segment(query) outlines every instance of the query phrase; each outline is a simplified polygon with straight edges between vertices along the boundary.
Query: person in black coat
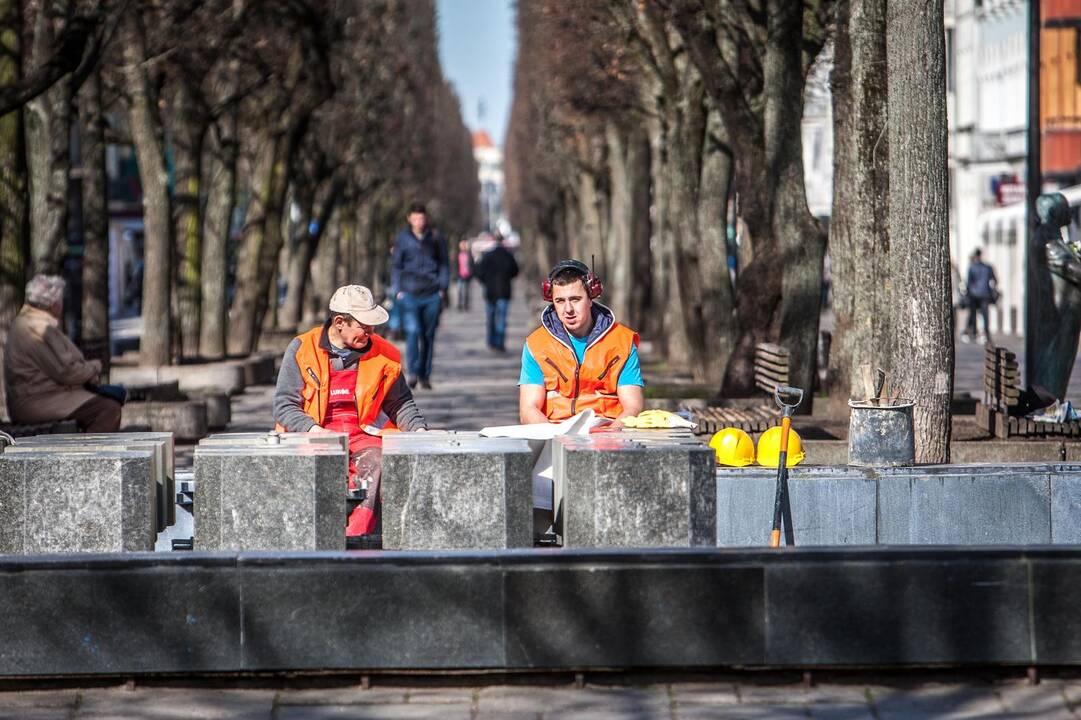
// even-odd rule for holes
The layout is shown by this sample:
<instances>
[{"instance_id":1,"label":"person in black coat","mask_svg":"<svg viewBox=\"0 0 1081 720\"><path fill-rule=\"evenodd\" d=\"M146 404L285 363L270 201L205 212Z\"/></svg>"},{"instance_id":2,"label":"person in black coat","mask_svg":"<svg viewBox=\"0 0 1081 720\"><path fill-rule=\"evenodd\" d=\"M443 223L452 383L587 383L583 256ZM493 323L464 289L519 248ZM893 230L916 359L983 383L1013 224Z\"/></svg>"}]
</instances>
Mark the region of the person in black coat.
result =
<instances>
[{"instance_id":1,"label":"person in black coat","mask_svg":"<svg viewBox=\"0 0 1081 720\"><path fill-rule=\"evenodd\" d=\"M474 275L485 288L487 327L487 343L489 348L496 352L505 353L505 339L507 311L511 295L511 281L517 276L519 269L513 254L504 246L502 237L498 232L495 236L496 245L483 255L476 267Z\"/></svg>"}]
</instances>

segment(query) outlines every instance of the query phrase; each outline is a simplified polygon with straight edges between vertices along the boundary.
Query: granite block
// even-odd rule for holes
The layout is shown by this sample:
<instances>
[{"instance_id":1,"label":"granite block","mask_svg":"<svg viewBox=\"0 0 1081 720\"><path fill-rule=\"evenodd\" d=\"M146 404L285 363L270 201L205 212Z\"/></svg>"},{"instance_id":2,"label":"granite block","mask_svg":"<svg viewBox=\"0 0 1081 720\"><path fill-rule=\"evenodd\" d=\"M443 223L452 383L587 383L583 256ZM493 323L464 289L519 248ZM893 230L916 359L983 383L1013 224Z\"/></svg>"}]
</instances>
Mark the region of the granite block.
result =
<instances>
[{"instance_id":1,"label":"granite block","mask_svg":"<svg viewBox=\"0 0 1081 720\"><path fill-rule=\"evenodd\" d=\"M764 663L763 576L762 567L689 567L673 560L665 565L645 561L628 567L606 566L602 557L589 564L570 563L538 572L536 567L508 568L506 579L507 666L518 668L602 667L710 667Z\"/></svg>"},{"instance_id":2,"label":"granite block","mask_svg":"<svg viewBox=\"0 0 1081 720\"><path fill-rule=\"evenodd\" d=\"M400 433L385 437L383 446L381 487L383 548L388 549L495 549L533 546L532 473L533 455L526 440L420 433Z\"/></svg>"},{"instance_id":3,"label":"granite block","mask_svg":"<svg viewBox=\"0 0 1081 720\"><path fill-rule=\"evenodd\" d=\"M240 670L242 661L239 599L232 559L186 554L154 556L126 556L124 563L111 556L87 556L85 561L63 556L30 558L26 563L5 563L0 570L0 616L18 621L0 622L0 676L211 672Z\"/></svg>"},{"instance_id":4,"label":"granite block","mask_svg":"<svg viewBox=\"0 0 1081 720\"><path fill-rule=\"evenodd\" d=\"M1026 465L1027 470L1017 466L942 466L929 473L921 473L925 468L907 468L907 473L878 471L878 541L883 544L907 544L1014 545L1051 543L1051 467L1044 465Z\"/></svg>"},{"instance_id":5,"label":"granite block","mask_svg":"<svg viewBox=\"0 0 1081 720\"><path fill-rule=\"evenodd\" d=\"M229 395L223 392L216 392L203 390L188 394L188 399L201 401L206 404L207 426L211 429L218 429L226 427L231 420L231 401Z\"/></svg>"},{"instance_id":6,"label":"granite block","mask_svg":"<svg viewBox=\"0 0 1081 720\"><path fill-rule=\"evenodd\" d=\"M1076 664L1081 661L1081 615L1078 611L1077 589L1081 586L1081 559L1072 552L1062 558L1040 558L1031 560L1033 643L1035 655L1033 663L1056 665Z\"/></svg>"},{"instance_id":7,"label":"granite block","mask_svg":"<svg viewBox=\"0 0 1081 720\"><path fill-rule=\"evenodd\" d=\"M1027 568L1024 559L965 557L892 559L888 556L867 555L817 561L810 559L768 565L765 570L766 662L773 665L850 665L1005 664L1031 663Z\"/></svg>"},{"instance_id":8,"label":"granite block","mask_svg":"<svg viewBox=\"0 0 1081 720\"><path fill-rule=\"evenodd\" d=\"M1081 545L1081 467L1074 465L1056 465L1051 475L1051 543L1056 544Z\"/></svg>"},{"instance_id":9,"label":"granite block","mask_svg":"<svg viewBox=\"0 0 1081 720\"><path fill-rule=\"evenodd\" d=\"M683 547L716 544L716 488L713 451L704 445L647 444L614 436L560 437L553 440L553 465L557 518L562 518L564 547Z\"/></svg>"},{"instance_id":10,"label":"granite block","mask_svg":"<svg viewBox=\"0 0 1081 720\"><path fill-rule=\"evenodd\" d=\"M504 665L504 603L501 571L497 565L462 565L447 557L445 562L420 563L404 567L373 552L374 558L342 556L335 558L305 558L303 563L241 556L239 567L243 599L244 656L247 670L400 668L490 668Z\"/></svg>"},{"instance_id":11,"label":"granite block","mask_svg":"<svg viewBox=\"0 0 1081 720\"><path fill-rule=\"evenodd\" d=\"M148 426L156 431L173 433L177 438L185 440L197 440L206 435L208 426L206 402L198 400L169 402L129 402L124 405L122 411L121 427Z\"/></svg>"},{"instance_id":12,"label":"granite block","mask_svg":"<svg viewBox=\"0 0 1081 720\"><path fill-rule=\"evenodd\" d=\"M877 484L873 473L858 468L801 466L789 469L789 491L796 544L804 546L850 545L875 545L877 530ZM766 546L773 518L777 470L761 468L719 468L716 473L717 493L717 546Z\"/></svg>"},{"instance_id":13,"label":"granite block","mask_svg":"<svg viewBox=\"0 0 1081 720\"><path fill-rule=\"evenodd\" d=\"M174 436L167 432L161 433L148 432L144 433L85 433L43 435L20 439L16 452L32 448L42 450L47 449L60 452L80 451L91 448L105 450L151 450L153 454L151 473L158 487L158 507L157 526L159 532L175 521L175 453Z\"/></svg>"},{"instance_id":14,"label":"granite block","mask_svg":"<svg viewBox=\"0 0 1081 720\"><path fill-rule=\"evenodd\" d=\"M347 455L338 448L322 446L232 447L199 446L194 453L194 477L197 487L194 508L195 524L194 547L200 550L344 550L346 502L344 494L347 476Z\"/></svg>"},{"instance_id":15,"label":"granite block","mask_svg":"<svg viewBox=\"0 0 1081 720\"><path fill-rule=\"evenodd\" d=\"M232 396L243 391L245 387L243 367L234 361L220 361L185 365L148 367L124 366L113 365L110 370L111 382L123 384L128 383L153 383L177 381L180 392L189 393L204 391L224 392Z\"/></svg>"},{"instance_id":16,"label":"granite block","mask_svg":"<svg viewBox=\"0 0 1081 720\"><path fill-rule=\"evenodd\" d=\"M0 552L14 554L69 552L116 552L152 550L157 532L157 487L151 471L153 453L149 451L111 451L89 449L83 452L27 451L0 455Z\"/></svg>"},{"instance_id":17,"label":"granite block","mask_svg":"<svg viewBox=\"0 0 1081 720\"><path fill-rule=\"evenodd\" d=\"M262 432L216 433L200 440L199 447L218 446L263 446L286 445L326 445L338 447L344 451L349 451L348 434L332 432L322 433L314 433L288 432L280 433L272 431Z\"/></svg>"}]
</instances>

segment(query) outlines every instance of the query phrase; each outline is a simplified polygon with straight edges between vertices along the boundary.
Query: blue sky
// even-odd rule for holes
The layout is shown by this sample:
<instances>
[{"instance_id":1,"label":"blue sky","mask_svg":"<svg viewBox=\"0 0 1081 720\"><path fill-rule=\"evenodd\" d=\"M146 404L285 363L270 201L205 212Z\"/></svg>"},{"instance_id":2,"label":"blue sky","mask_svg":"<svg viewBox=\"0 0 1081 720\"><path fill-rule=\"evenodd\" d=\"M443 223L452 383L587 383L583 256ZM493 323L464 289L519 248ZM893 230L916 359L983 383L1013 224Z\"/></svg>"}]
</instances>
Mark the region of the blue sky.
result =
<instances>
[{"instance_id":1,"label":"blue sky","mask_svg":"<svg viewBox=\"0 0 1081 720\"><path fill-rule=\"evenodd\" d=\"M461 101L465 122L472 129L485 128L498 146L503 144L512 91L512 76L516 42L514 23L514 0L437 0L437 7L440 42L440 57L445 75L454 87ZM478 104L484 101L484 119L478 117Z\"/></svg>"}]
</instances>

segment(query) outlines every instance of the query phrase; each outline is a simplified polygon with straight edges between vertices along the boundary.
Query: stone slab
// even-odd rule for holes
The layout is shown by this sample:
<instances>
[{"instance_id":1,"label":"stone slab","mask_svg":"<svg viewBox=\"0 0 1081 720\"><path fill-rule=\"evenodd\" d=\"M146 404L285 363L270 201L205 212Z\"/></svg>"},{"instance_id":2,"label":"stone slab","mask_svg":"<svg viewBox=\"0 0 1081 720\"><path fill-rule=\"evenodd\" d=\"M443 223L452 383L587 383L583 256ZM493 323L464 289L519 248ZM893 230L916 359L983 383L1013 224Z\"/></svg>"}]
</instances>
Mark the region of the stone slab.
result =
<instances>
[{"instance_id":1,"label":"stone slab","mask_svg":"<svg viewBox=\"0 0 1081 720\"><path fill-rule=\"evenodd\" d=\"M206 403L207 425L208 429L221 429L227 427L231 419L231 400L228 393L208 391L195 391L188 394L188 399L200 401Z\"/></svg>"},{"instance_id":2,"label":"stone slab","mask_svg":"<svg viewBox=\"0 0 1081 720\"><path fill-rule=\"evenodd\" d=\"M358 563L343 555L334 557L308 557L303 564L256 557L241 558L239 567L244 600L245 665L250 670L384 668L411 668L500 667L504 662L502 571L496 566L483 567L419 560L403 568L392 555L384 562Z\"/></svg>"},{"instance_id":3,"label":"stone slab","mask_svg":"<svg viewBox=\"0 0 1081 720\"><path fill-rule=\"evenodd\" d=\"M1060 558L1036 558L1031 562L1033 642L1036 662L1050 664L1077 664L1081 654L1081 616L1078 612L1078 589L1081 585L1081 560L1073 552Z\"/></svg>"},{"instance_id":4,"label":"stone slab","mask_svg":"<svg viewBox=\"0 0 1081 720\"><path fill-rule=\"evenodd\" d=\"M1051 543L1051 475L1049 467L1040 465L1008 466L937 466L878 471L878 541L883 544L1033 545Z\"/></svg>"},{"instance_id":5,"label":"stone slab","mask_svg":"<svg viewBox=\"0 0 1081 720\"><path fill-rule=\"evenodd\" d=\"M1051 543L1056 544L1076 545L1081 544L1081 466L1074 464L1055 464L1051 476L1051 521Z\"/></svg>"},{"instance_id":6,"label":"stone slab","mask_svg":"<svg viewBox=\"0 0 1081 720\"><path fill-rule=\"evenodd\" d=\"M382 537L384 549L487 549L531 547L533 542L532 495L533 454L526 440L431 433L397 433L385 437L383 445L381 486L382 514Z\"/></svg>"},{"instance_id":7,"label":"stone slab","mask_svg":"<svg viewBox=\"0 0 1081 720\"><path fill-rule=\"evenodd\" d=\"M240 599L233 556L184 555L66 556L0 560L0 615L10 620L0 624L0 676L229 671L241 668Z\"/></svg>"},{"instance_id":8,"label":"stone slab","mask_svg":"<svg viewBox=\"0 0 1081 720\"><path fill-rule=\"evenodd\" d=\"M859 468L800 466L789 469L789 489L796 544L803 546L854 545L874 545L877 538L877 484L873 473ZM721 547L760 547L767 544L772 525L776 486L776 469L749 468L718 468L716 472L717 502L717 545Z\"/></svg>"},{"instance_id":9,"label":"stone slab","mask_svg":"<svg viewBox=\"0 0 1081 720\"><path fill-rule=\"evenodd\" d=\"M243 367L235 361L224 361L175 366L160 366L150 367L113 365L110 370L110 380L115 383L153 383L177 381L181 392L188 393L203 391L216 391L234 395L244 391L245 385Z\"/></svg>"},{"instance_id":10,"label":"stone slab","mask_svg":"<svg viewBox=\"0 0 1081 720\"><path fill-rule=\"evenodd\" d=\"M673 559L669 565L648 563L607 567L600 573L595 566L556 565L539 572L530 567L508 569L506 583L507 631L507 664L512 667L543 668L604 666L611 667L644 667L756 665L764 662L764 632L762 610L764 598L763 573L760 567L731 568L685 567Z\"/></svg>"},{"instance_id":11,"label":"stone slab","mask_svg":"<svg viewBox=\"0 0 1081 720\"><path fill-rule=\"evenodd\" d=\"M988 440L968 442L952 442L950 448L951 463L986 463L1003 462L1007 463L1024 462L1058 462L1064 460L1065 448L1071 444L1058 440Z\"/></svg>"},{"instance_id":12,"label":"stone slab","mask_svg":"<svg viewBox=\"0 0 1081 720\"><path fill-rule=\"evenodd\" d=\"M347 454L336 447L298 445L271 447L196 447L194 455L194 478L197 488L194 504L195 527L194 548L200 550L345 550L345 535Z\"/></svg>"},{"instance_id":13,"label":"stone slab","mask_svg":"<svg viewBox=\"0 0 1081 720\"><path fill-rule=\"evenodd\" d=\"M234 361L242 368L245 386L272 385L276 383L277 376L275 358L274 354L268 353L257 353L246 358Z\"/></svg>"},{"instance_id":14,"label":"stone slab","mask_svg":"<svg viewBox=\"0 0 1081 720\"><path fill-rule=\"evenodd\" d=\"M148 426L157 432L169 432L174 434L176 438L184 440L197 440L206 435L208 428L207 406L205 402L198 400L168 402L129 402L124 405L122 411L121 427Z\"/></svg>"},{"instance_id":15,"label":"stone slab","mask_svg":"<svg viewBox=\"0 0 1081 720\"><path fill-rule=\"evenodd\" d=\"M765 663L772 665L909 665L945 663L966 664L1025 664L1031 662L1027 566L1022 558L983 560L977 555L955 557L946 563L932 554L923 559L915 555L889 563L888 556L875 556L875 562L863 564L856 555L843 562L813 560L772 564L765 570L767 643Z\"/></svg>"},{"instance_id":16,"label":"stone slab","mask_svg":"<svg viewBox=\"0 0 1081 720\"><path fill-rule=\"evenodd\" d=\"M325 445L338 447L344 451L348 451L348 433L310 433L290 432L280 433L272 432L216 433L200 440L199 446L203 447L216 446L253 446L298 445Z\"/></svg>"},{"instance_id":17,"label":"stone slab","mask_svg":"<svg viewBox=\"0 0 1081 720\"><path fill-rule=\"evenodd\" d=\"M61 444L73 448L86 448L91 446L102 449L139 450L152 449L154 453L153 476L159 487L159 513L158 522L159 532L175 521L175 443L173 434L168 432L137 432L133 433L78 433L43 435L19 439L19 445L25 447L55 447Z\"/></svg>"},{"instance_id":18,"label":"stone slab","mask_svg":"<svg viewBox=\"0 0 1081 720\"><path fill-rule=\"evenodd\" d=\"M686 547L716 544L716 490L713 450L700 444L643 444L633 439L599 435L585 437L559 437L553 440L553 471L556 489L554 496L558 519L561 514L564 547Z\"/></svg>"},{"instance_id":19,"label":"stone slab","mask_svg":"<svg viewBox=\"0 0 1081 720\"><path fill-rule=\"evenodd\" d=\"M59 453L43 450L0 454L0 552L12 554L71 552L120 552L152 550L157 532L158 491L152 475L153 454L150 450L132 451L91 450Z\"/></svg>"}]
</instances>

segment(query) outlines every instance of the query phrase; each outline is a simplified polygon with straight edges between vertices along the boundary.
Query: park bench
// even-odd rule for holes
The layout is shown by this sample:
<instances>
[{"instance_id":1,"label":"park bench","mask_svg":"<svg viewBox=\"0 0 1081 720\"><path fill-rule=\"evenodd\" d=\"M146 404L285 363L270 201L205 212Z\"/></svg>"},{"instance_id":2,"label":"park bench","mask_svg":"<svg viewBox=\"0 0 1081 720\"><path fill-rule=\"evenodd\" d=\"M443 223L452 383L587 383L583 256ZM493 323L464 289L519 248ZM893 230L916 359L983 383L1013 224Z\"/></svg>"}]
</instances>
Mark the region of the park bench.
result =
<instances>
[{"instance_id":1,"label":"park bench","mask_svg":"<svg viewBox=\"0 0 1081 720\"><path fill-rule=\"evenodd\" d=\"M750 433L760 433L777 424L780 417L780 409L773 401L774 388L778 385L788 385L789 371L789 355L787 349L774 343L759 343L755 348L753 367L755 385L766 393L767 400L765 404L758 403L737 407L683 408L692 413L696 424L695 435L710 435L726 427L735 427Z\"/></svg>"},{"instance_id":2,"label":"park bench","mask_svg":"<svg viewBox=\"0 0 1081 720\"><path fill-rule=\"evenodd\" d=\"M997 438L1005 439L1012 437L1039 437L1054 436L1081 437L1081 421L1069 421L1060 423L1040 422L1010 414L1021 402L1021 383L1019 366L1015 353L1003 347L987 346L983 379L983 400L976 405L976 422Z\"/></svg>"}]
</instances>

